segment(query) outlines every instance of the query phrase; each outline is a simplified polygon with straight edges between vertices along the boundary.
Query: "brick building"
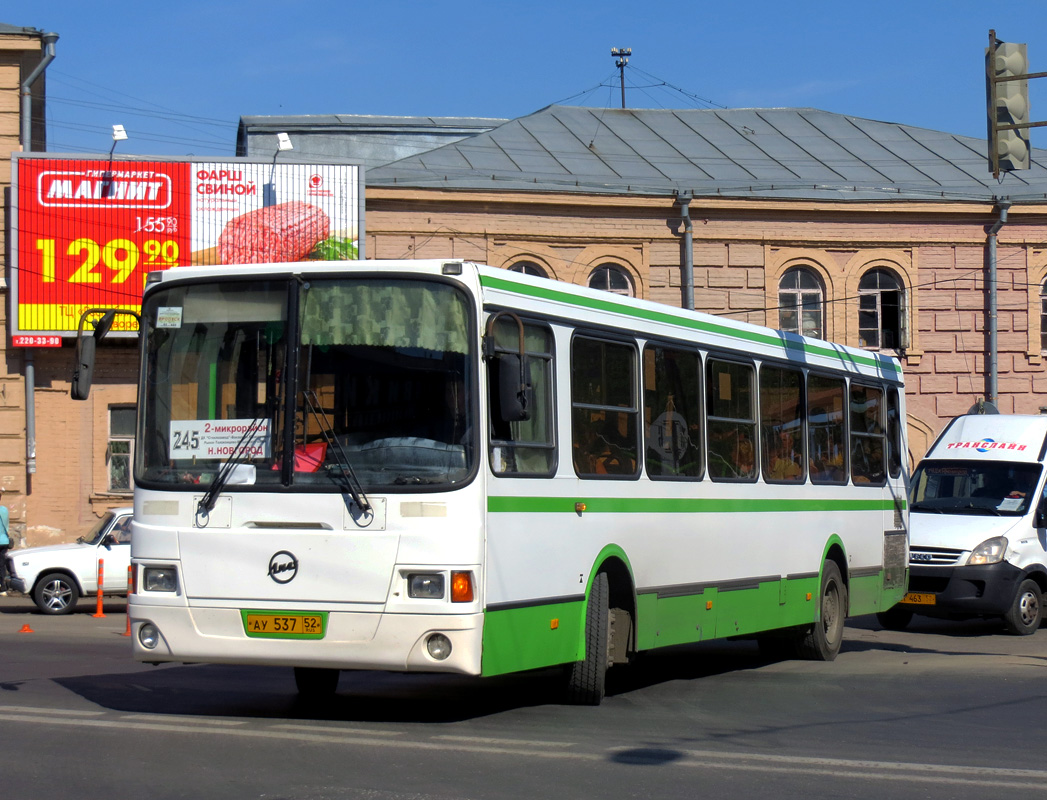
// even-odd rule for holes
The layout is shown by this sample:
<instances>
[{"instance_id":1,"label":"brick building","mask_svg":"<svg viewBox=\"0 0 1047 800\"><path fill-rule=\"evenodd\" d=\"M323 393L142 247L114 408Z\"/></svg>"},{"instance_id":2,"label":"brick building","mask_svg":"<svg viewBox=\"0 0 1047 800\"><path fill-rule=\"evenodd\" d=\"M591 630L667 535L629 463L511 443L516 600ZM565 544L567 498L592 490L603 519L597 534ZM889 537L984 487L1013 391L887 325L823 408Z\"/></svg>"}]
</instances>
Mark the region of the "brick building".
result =
<instances>
[{"instance_id":1,"label":"brick building","mask_svg":"<svg viewBox=\"0 0 1047 800\"><path fill-rule=\"evenodd\" d=\"M1047 383L1043 362L1043 293L1047 264L1047 156L1036 150L1032 169L993 182L986 168L985 141L806 109L701 111L551 107L515 120L342 117L242 118L238 155L272 156L278 131L289 133L300 159L367 161L366 252L370 258L464 258L696 309L897 354L906 370L911 458L918 458L945 421L990 394L989 291L990 228L996 223L997 401L1002 412L1038 412ZM0 477L17 531L29 545L71 539L108 508L130 500L120 472L127 459L135 401L136 351L133 343L107 342L100 351L91 400L81 404L68 399L71 346L26 353L1 339L5 370L0 377ZM7 150L19 149L17 86L42 58L41 32L0 26L0 137L11 146L0 151L0 181L11 182ZM26 435L26 360L31 357L36 415L35 466ZM33 149L44 149L42 124L33 125ZM34 102L43 98L41 81L34 84Z\"/></svg>"}]
</instances>

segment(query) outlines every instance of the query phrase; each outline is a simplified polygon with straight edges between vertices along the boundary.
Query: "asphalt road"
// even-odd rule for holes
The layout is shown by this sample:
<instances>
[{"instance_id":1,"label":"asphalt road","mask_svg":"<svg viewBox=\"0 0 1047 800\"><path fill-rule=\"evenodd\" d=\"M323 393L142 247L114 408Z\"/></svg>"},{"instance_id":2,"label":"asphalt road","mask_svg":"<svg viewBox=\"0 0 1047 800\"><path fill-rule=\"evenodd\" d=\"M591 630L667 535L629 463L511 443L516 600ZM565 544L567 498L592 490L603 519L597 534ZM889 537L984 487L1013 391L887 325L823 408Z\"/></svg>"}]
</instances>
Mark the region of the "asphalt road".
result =
<instances>
[{"instance_id":1,"label":"asphalt road","mask_svg":"<svg viewBox=\"0 0 1047 800\"><path fill-rule=\"evenodd\" d=\"M93 602L68 617L43 617L25 598L0 598L0 792L18 797L281 798L421 798L620 797L946 798L1047 797L1047 766L1042 766L1039 746L1047 717L1047 629L1029 637L1008 637L995 622L951 623L918 619L906 633L881 631L873 618L851 620L840 657L834 663L768 662L749 641L707 643L650 654L612 680L611 694L598 709L556 704L559 675L555 670L484 680L442 676L344 672L335 701L318 708L300 704L288 669L199 665L142 666L130 660L123 603L105 604L106 618L95 618Z\"/></svg>"}]
</instances>

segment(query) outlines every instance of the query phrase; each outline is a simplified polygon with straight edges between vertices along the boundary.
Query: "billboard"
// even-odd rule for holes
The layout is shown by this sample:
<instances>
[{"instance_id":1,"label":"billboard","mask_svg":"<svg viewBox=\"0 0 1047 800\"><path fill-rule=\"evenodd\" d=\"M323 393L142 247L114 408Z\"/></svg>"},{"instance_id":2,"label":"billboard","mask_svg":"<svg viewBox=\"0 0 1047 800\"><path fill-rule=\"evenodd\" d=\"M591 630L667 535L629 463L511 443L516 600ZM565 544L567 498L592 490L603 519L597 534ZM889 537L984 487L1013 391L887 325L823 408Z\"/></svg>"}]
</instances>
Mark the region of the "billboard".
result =
<instances>
[{"instance_id":1,"label":"billboard","mask_svg":"<svg viewBox=\"0 0 1047 800\"><path fill-rule=\"evenodd\" d=\"M14 346L60 346L62 337L75 336L81 312L94 306L138 311L147 273L186 266L363 258L363 169L360 165L300 163L278 159L152 160L141 158L64 158L31 153L14 153L11 215L10 330ZM113 330L135 331L134 318L121 314Z\"/></svg>"}]
</instances>

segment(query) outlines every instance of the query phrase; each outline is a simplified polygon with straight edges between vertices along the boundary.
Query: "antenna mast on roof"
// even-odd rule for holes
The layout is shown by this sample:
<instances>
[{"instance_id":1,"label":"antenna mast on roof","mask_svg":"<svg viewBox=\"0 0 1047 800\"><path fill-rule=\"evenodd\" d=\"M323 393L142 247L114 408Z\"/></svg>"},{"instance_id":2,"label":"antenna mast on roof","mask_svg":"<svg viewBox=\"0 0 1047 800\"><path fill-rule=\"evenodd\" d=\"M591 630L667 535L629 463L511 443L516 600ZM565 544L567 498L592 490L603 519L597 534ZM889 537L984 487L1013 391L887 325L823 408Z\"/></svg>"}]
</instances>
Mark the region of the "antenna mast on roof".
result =
<instances>
[{"instance_id":1,"label":"antenna mast on roof","mask_svg":"<svg viewBox=\"0 0 1047 800\"><path fill-rule=\"evenodd\" d=\"M620 70L621 93L621 108L626 108L625 96L624 73L624 68L628 62L628 58L631 54L631 48L611 48L611 55L616 58L616 67Z\"/></svg>"}]
</instances>

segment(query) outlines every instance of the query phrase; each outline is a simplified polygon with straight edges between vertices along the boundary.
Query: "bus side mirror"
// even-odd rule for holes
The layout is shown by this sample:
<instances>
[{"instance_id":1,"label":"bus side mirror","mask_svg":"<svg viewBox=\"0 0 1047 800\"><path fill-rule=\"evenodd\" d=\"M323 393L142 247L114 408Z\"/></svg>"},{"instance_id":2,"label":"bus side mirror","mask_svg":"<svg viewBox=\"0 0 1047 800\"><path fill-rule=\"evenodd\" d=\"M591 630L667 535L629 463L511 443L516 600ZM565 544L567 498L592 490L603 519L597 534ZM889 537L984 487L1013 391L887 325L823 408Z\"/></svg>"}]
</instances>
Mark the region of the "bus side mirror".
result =
<instances>
[{"instance_id":1,"label":"bus side mirror","mask_svg":"<svg viewBox=\"0 0 1047 800\"><path fill-rule=\"evenodd\" d=\"M88 398L91 386L95 359L96 339L92 336L80 336L77 342L77 352L70 392L73 399L78 400L84 400Z\"/></svg>"},{"instance_id":2,"label":"bus side mirror","mask_svg":"<svg viewBox=\"0 0 1047 800\"><path fill-rule=\"evenodd\" d=\"M497 364L499 406L500 416L503 422L525 421L529 419L532 402L532 390L531 385L523 382L520 358L517 354L502 353L497 356L494 363Z\"/></svg>"}]
</instances>

